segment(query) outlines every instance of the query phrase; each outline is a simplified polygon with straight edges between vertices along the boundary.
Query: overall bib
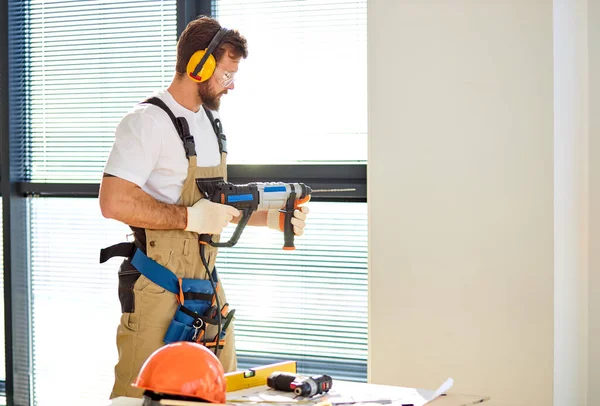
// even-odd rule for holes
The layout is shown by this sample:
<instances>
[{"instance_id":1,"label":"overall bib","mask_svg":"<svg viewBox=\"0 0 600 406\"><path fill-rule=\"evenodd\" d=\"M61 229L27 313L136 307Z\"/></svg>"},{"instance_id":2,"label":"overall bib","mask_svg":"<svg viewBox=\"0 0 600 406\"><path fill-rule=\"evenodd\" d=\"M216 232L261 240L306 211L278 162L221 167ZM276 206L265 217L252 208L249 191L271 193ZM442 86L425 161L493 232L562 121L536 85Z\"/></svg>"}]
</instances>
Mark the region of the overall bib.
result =
<instances>
[{"instance_id":1,"label":"overall bib","mask_svg":"<svg viewBox=\"0 0 600 406\"><path fill-rule=\"evenodd\" d=\"M130 259L126 259L121 267L119 274L119 291L123 312L117 331L117 344L119 359L115 367L115 383L110 397L126 396L131 397L142 397L143 391L132 387L131 383L135 380L141 367L150 354L165 344L165 336L174 326L174 314L181 314L180 305L182 301L179 296L155 283L132 267ZM147 257L171 271L183 286L182 280L208 280L209 276L201 256L198 234L181 230L166 230L134 229L135 244L139 250L144 246ZM199 189L200 185L208 185L216 180L227 180L225 138L220 131L220 122L215 123L211 114L207 110L219 141L222 162L216 167L198 167L193 140L188 131L187 144L178 127L188 159L188 171L178 203L184 206L191 206L204 196ZM237 370L233 322L227 324L225 343L217 354L226 372ZM225 295L216 272L215 263L217 255L217 248L203 244L204 255L215 284L220 306L227 308ZM219 242L219 236L213 234L212 241ZM181 341L177 338L171 341Z\"/></svg>"}]
</instances>

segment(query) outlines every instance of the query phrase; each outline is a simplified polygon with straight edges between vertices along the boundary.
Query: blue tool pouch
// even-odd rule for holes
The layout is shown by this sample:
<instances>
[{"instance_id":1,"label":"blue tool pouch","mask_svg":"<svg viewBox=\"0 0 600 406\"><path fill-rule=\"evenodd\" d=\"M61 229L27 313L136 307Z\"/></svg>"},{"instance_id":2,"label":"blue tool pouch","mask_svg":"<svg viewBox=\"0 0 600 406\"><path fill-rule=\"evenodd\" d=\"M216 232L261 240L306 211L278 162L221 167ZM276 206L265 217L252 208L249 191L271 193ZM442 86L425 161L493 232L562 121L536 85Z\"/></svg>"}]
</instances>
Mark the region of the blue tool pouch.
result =
<instances>
[{"instance_id":1,"label":"blue tool pouch","mask_svg":"<svg viewBox=\"0 0 600 406\"><path fill-rule=\"evenodd\" d=\"M186 279L180 279L181 291L179 295L179 305L171 323L168 328L163 340L165 344L181 341L194 341L209 347L224 347L226 331L236 310L228 310L228 303L222 304L220 318L215 303L213 285L210 280ZM221 325L219 336L219 320Z\"/></svg>"},{"instance_id":2,"label":"blue tool pouch","mask_svg":"<svg viewBox=\"0 0 600 406\"><path fill-rule=\"evenodd\" d=\"M102 263L115 256L124 256L130 258L131 266L156 284L173 293L178 298L179 304L163 340L165 344L180 341L194 341L209 347L217 347L222 348L227 329L233 318L235 310L228 310L228 303L220 304L221 309L217 309L215 291L218 287L218 279L215 268L212 276L214 280L190 279L178 279L174 273L150 258L142 251L138 249L131 243L120 243L101 250L100 261ZM219 319L221 323L219 335Z\"/></svg>"},{"instance_id":3,"label":"blue tool pouch","mask_svg":"<svg viewBox=\"0 0 600 406\"><path fill-rule=\"evenodd\" d=\"M181 279L181 289L184 299L179 305L172 321L168 328L164 338L164 344L180 341L195 341L200 335L202 330L206 330L206 324L210 322L206 316L207 311L211 308L213 297L213 288L210 280Z\"/></svg>"}]
</instances>

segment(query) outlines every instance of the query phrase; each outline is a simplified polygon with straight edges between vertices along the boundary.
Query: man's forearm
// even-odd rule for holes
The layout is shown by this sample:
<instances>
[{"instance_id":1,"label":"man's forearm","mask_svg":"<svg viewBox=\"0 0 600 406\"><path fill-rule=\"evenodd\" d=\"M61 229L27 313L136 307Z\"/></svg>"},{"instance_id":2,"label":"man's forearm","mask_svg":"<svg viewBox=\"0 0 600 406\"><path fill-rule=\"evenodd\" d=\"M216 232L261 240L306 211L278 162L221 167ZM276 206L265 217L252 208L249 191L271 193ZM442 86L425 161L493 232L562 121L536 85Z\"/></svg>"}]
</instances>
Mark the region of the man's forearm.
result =
<instances>
[{"instance_id":1,"label":"man's forearm","mask_svg":"<svg viewBox=\"0 0 600 406\"><path fill-rule=\"evenodd\" d=\"M157 200L140 189L138 197L128 202L122 202L128 209L122 211L122 217L117 219L127 224L132 226L153 229L184 229L187 224L187 209L181 206L164 203Z\"/></svg>"},{"instance_id":2,"label":"man's forearm","mask_svg":"<svg viewBox=\"0 0 600 406\"><path fill-rule=\"evenodd\" d=\"M120 221L131 226L154 229L185 229L187 222L187 211L186 207L164 203L157 200L149 195L136 185L115 177L105 177L103 179L100 191L100 203L103 215L110 218Z\"/></svg>"}]
</instances>

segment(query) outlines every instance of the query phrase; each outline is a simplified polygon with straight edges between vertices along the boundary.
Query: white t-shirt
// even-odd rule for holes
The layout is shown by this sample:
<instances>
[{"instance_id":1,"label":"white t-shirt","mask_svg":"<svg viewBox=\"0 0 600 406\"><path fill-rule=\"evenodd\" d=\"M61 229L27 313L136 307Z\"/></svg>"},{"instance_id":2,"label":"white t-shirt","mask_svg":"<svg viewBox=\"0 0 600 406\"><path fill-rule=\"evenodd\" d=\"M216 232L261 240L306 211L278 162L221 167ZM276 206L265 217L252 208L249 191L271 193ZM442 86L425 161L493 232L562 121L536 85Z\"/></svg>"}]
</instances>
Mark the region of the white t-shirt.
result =
<instances>
[{"instance_id":1,"label":"white t-shirt","mask_svg":"<svg viewBox=\"0 0 600 406\"><path fill-rule=\"evenodd\" d=\"M150 104L141 104L136 106L124 116L115 131L115 140L104 169L105 173L113 175L137 184L147 193L160 201L173 204L178 201L187 174L188 162L182 142L169 115L158 107ZM177 117L184 117L187 121L195 142L198 167L216 166L220 164L220 157L218 141L215 132L203 107L197 112L190 111L176 102L166 89L152 95L161 98ZM213 112L214 118L218 117L217 113Z\"/></svg>"}]
</instances>

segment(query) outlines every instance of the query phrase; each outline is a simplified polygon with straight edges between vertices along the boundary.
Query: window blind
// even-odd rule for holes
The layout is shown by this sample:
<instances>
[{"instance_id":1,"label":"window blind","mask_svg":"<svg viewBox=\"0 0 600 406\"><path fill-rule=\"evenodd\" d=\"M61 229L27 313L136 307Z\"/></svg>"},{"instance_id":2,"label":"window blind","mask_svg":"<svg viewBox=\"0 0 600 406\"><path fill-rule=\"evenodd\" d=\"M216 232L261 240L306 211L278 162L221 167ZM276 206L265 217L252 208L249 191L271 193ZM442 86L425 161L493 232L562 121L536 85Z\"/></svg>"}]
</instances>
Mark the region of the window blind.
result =
<instances>
[{"instance_id":1,"label":"window blind","mask_svg":"<svg viewBox=\"0 0 600 406\"><path fill-rule=\"evenodd\" d=\"M27 35L13 36L13 59L32 73L26 82L27 96L19 107L28 113L26 137L29 143L24 150L28 179L35 182L98 182L114 137L114 129L121 117L137 102L170 82L175 64L176 30L176 0L51 1L11 1L11 8L23 11L14 17L16 26L27 27ZM124 225L100 218L97 199L58 199L32 198L30 202L31 230L32 364L32 385L34 404L105 404L110 392L116 358L115 331L120 311L116 289L116 264L108 264L103 268L97 264L98 252L105 240L123 241L127 229ZM115 227L109 239L101 232Z\"/></svg>"},{"instance_id":2,"label":"window blind","mask_svg":"<svg viewBox=\"0 0 600 406\"><path fill-rule=\"evenodd\" d=\"M365 380L367 349L367 215L365 203L315 203L310 204L311 220L304 236L295 239L295 252L282 251L283 233L248 226L236 247L220 249L217 265L231 307L236 309L236 337L240 369L283 360L297 360L302 373L329 373L337 379ZM76 198L31 198L31 270L34 400L39 405L55 404L58 398L61 405L104 405L112 387L114 365L117 359L115 336L120 313L117 291L119 258L98 265L99 248L126 240L129 229L121 223L102 218L96 199ZM225 231L223 239L231 236L232 226Z\"/></svg>"},{"instance_id":3,"label":"window blind","mask_svg":"<svg viewBox=\"0 0 600 406\"><path fill-rule=\"evenodd\" d=\"M176 0L47 1L30 1L28 20L29 34L30 98L31 142L30 146L31 180L35 182L99 182L104 165L114 138L114 130L119 120L133 105L170 82L174 72L176 49Z\"/></svg>"},{"instance_id":4,"label":"window blind","mask_svg":"<svg viewBox=\"0 0 600 406\"><path fill-rule=\"evenodd\" d=\"M249 57L241 62L234 89L222 102L221 115L230 146L228 161L235 164L322 163L365 163L367 159L366 0L215 0L213 4L213 14L223 26L239 30L248 40ZM366 380L367 334L367 258L366 205L343 204L325 205L310 217L311 238L297 240L300 245L307 244L292 254L282 252L280 237L261 229L249 230L237 250L221 250L219 271L225 277L240 309L238 314L239 354L242 365L250 366L287 358L298 359L302 370L311 373L329 373L338 378Z\"/></svg>"},{"instance_id":5,"label":"window blind","mask_svg":"<svg viewBox=\"0 0 600 406\"><path fill-rule=\"evenodd\" d=\"M23 27L31 27L15 57L25 60L32 73L27 84L28 98L20 108L28 108L26 163L33 182L98 182L118 121L132 105L171 81L175 60L176 30L176 1L67 1L30 1L25 9ZM236 247L221 250L218 265L232 306L237 312L236 330L241 369L283 359L298 359L302 373L330 373L337 378L366 380L367 334L367 248L366 203L320 203L310 202L311 212L306 235L296 240L297 250L291 253L281 251L281 233L249 227ZM61 404L104 404L111 388L116 357L115 330L120 312L117 293L117 261L98 265L98 249L125 239L129 229L122 224L101 218L97 200L35 197L29 199L31 226L30 260L31 265L33 388L35 404L54 404L60 396ZM364 162L366 158L366 121L366 107L349 106L348 117L338 112L316 122L314 126L325 125L325 132L314 132L301 142L312 145L318 156L298 151L298 156L257 155L275 133L271 122L259 127L237 114L246 103L238 95L251 94L253 81L239 78L240 85L223 102L222 113L231 151L253 151L247 159L270 163L289 160L300 163L322 160L329 162ZM303 105L286 116L292 121L276 122L287 135L278 141L290 142L296 122L308 122L313 111L323 112ZM366 12L365 2L340 2L351 14L356 7L359 21L342 25L351 39L355 34L360 55L361 27L361 11ZM314 11L304 14L318 21L320 11L333 15L331 8L320 8L318 2L302 2ZM351 147L347 153L335 143L320 142L319 136L365 145ZM290 95L275 94L260 107L289 103ZM272 59L252 59L255 71L270 70ZM311 50L298 39L295 57ZM256 31L257 38L270 37L268 26L265 32ZM245 121L250 126L247 131L235 124ZM256 140L249 150L244 139ZM345 72L350 64L338 67Z\"/></svg>"},{"instance_id":6,"label":"window blind","mask_svg":"<svg viewBox=\"0 0 600 406\"><path fill-rule=\"evenodd\" d=\"M221 115L231 148L228 162L235 163L271 164L278 163L365 163L367 159L367 69L366 42L367 0L215 0L213 13L222 25L239 30L248 40L249 57L241 62L234 90L223 98Z\"/></svg>"},{"instance_id":7,"label":"window blind","mask_svg":"<svg viewBox=\"0 0 600 406\"><path fill-rule=\"evenodd\" d=\"M305 235L295 239L296 251L283 251L283 234L259 227L248 227L237 245L232 248L219 250L218 267L230 302L236 310L236 336L239 360L242 365L249 367L288 359L297 360L302 371L309 373L329 373L339 379L366 380L367 339L367 203L334 203L312 202ZM232 235L232 225L222 238Z\"/></svg>"},{"instance_id":8,"label":"window blind","mask_svg":"<svg viewBox=\"0 0 600 406\"><path fill-rule=\"evenodd\" d=\"M129 229L119 222L104 219L100 213L97 199L79 198L31 198L29 203L31 223L31 246L30 251L32 316L32 382L34 405L77 405L102 406L106 405L114 379L113 371L118 357L116 347L116 330L121 312L117 293L118 283L117 273L120 260L116 259L103 264L98 263L100 248L125 240Z\"/></svg>"}]
</instances>

